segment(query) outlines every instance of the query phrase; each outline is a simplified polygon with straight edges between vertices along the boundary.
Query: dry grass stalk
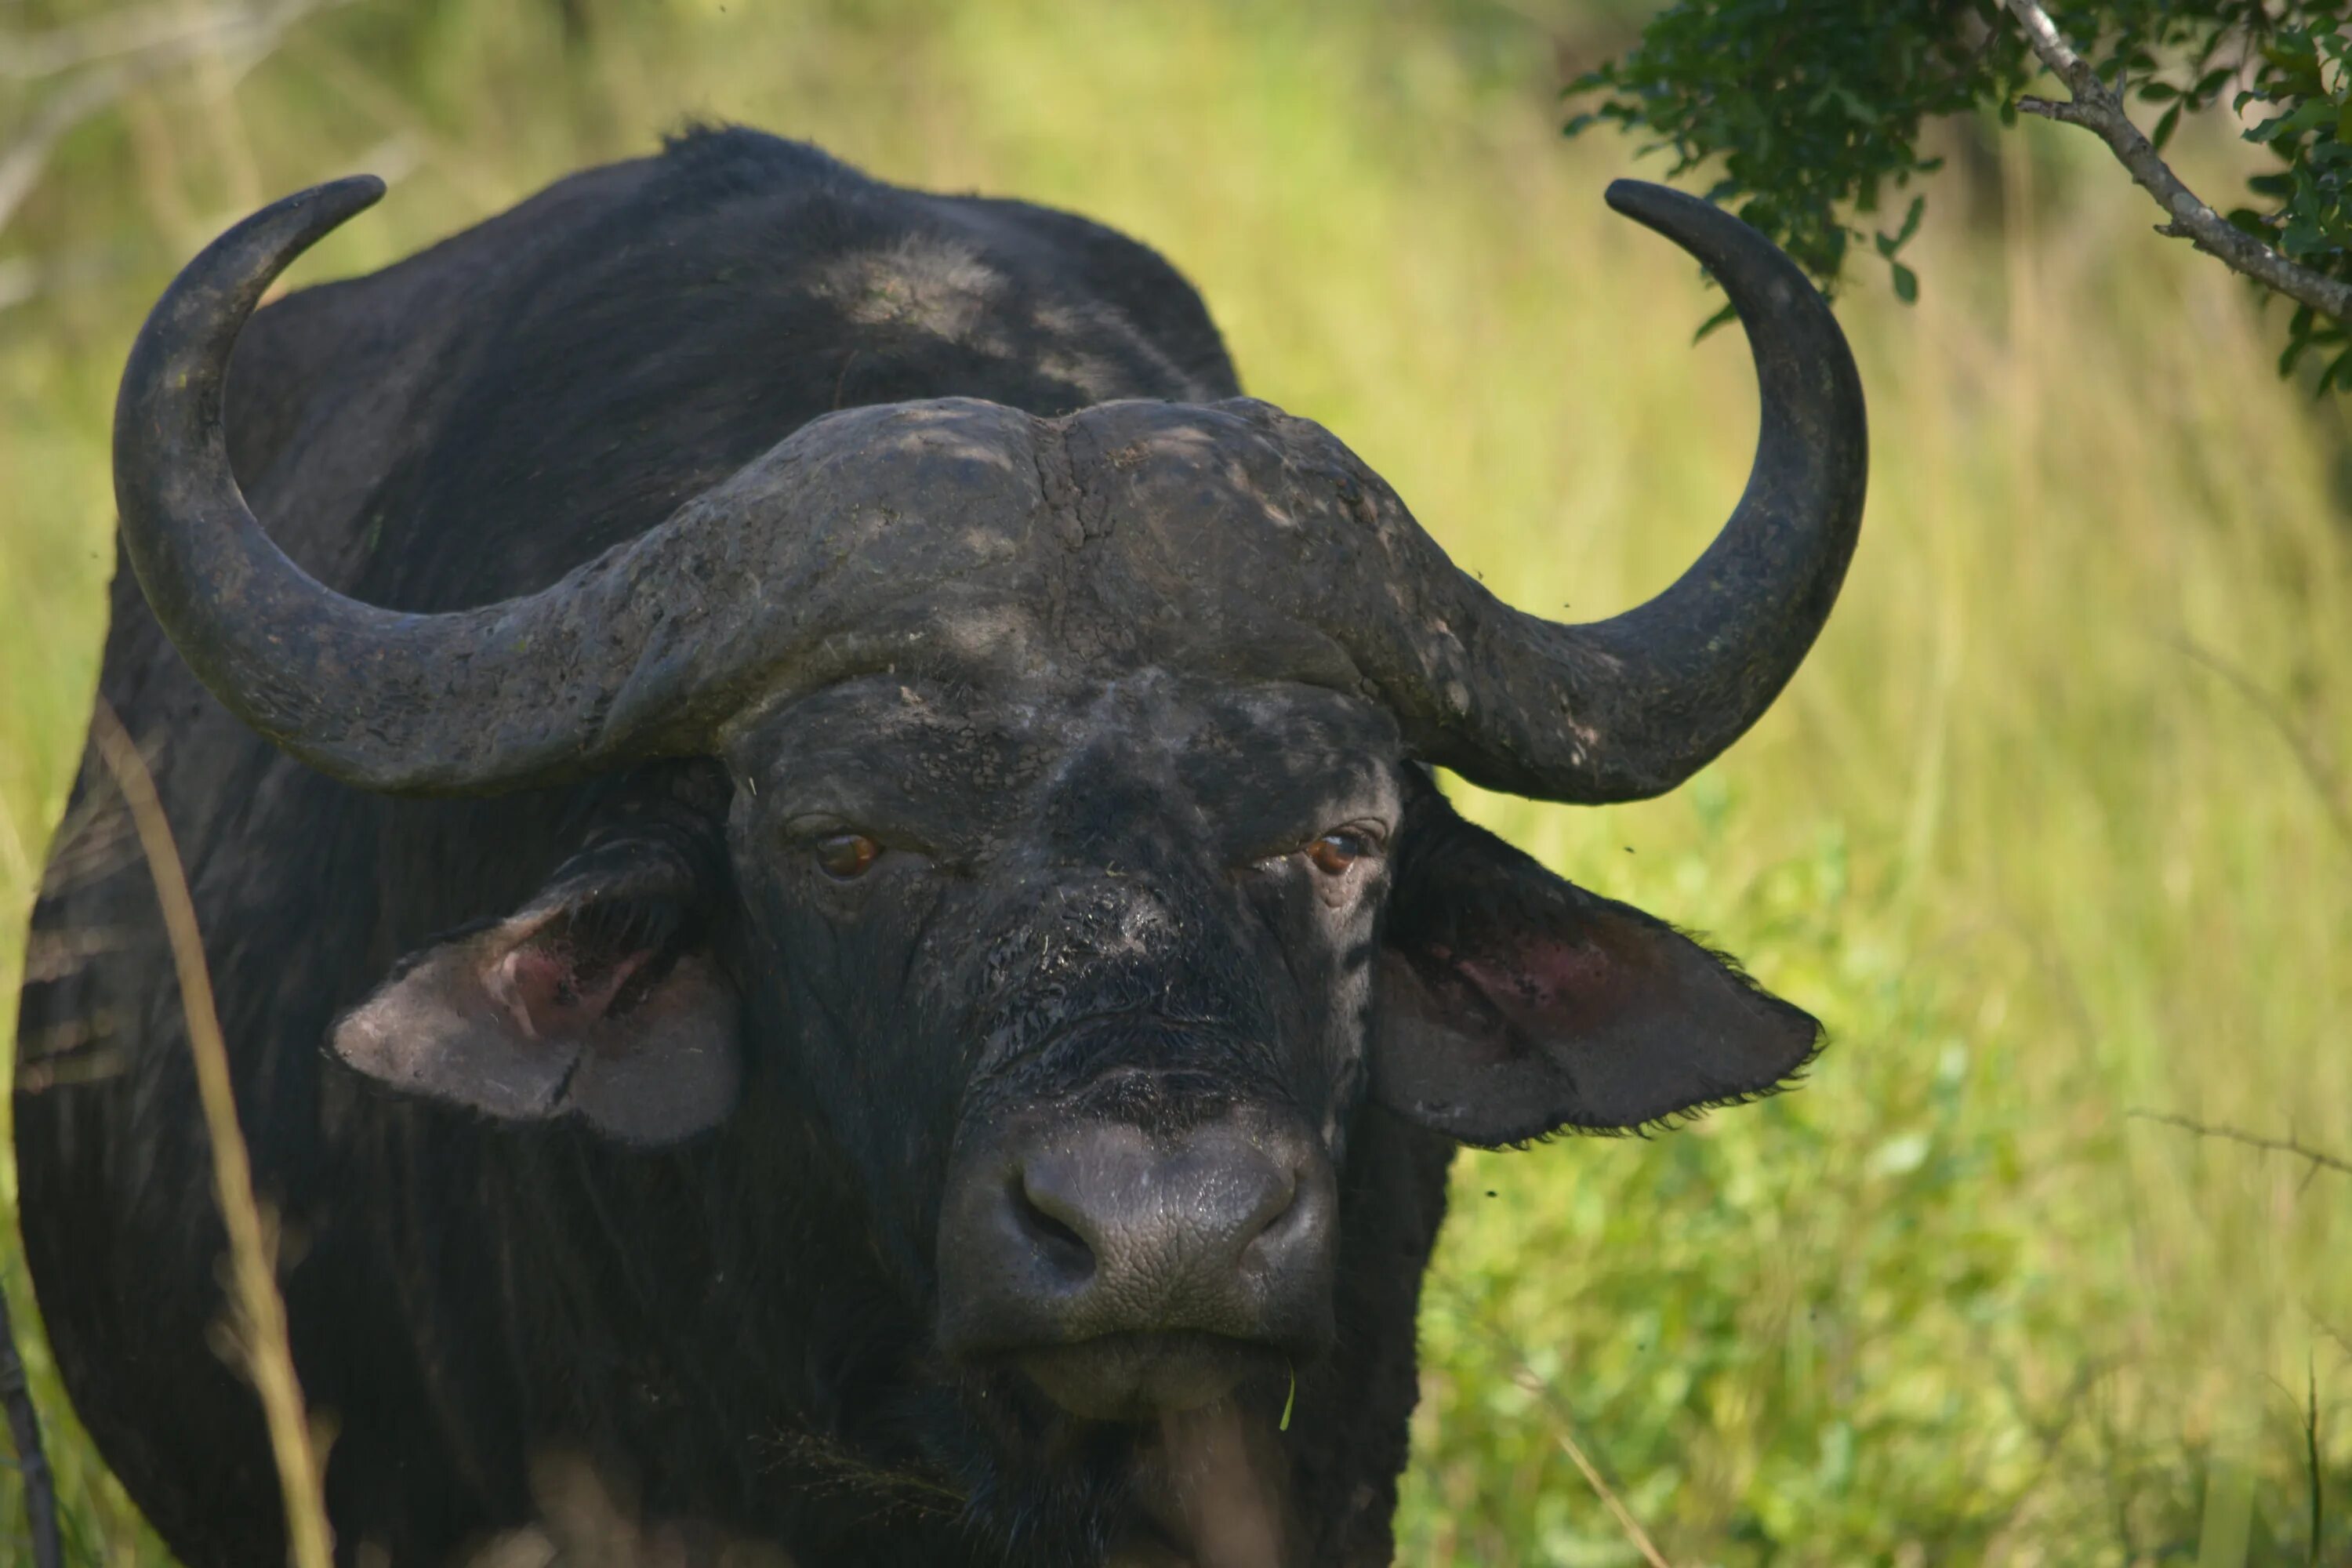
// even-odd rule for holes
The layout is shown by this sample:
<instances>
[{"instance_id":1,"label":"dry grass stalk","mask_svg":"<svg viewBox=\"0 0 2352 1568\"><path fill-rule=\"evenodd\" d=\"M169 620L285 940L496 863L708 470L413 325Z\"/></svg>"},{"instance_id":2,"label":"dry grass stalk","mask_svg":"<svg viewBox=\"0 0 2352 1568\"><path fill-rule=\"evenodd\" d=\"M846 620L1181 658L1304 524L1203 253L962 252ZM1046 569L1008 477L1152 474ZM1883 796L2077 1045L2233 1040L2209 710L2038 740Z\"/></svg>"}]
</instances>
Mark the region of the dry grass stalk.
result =
<instances>
[{"instance_id":1,"label":"dry grass stalk","mask_svg":"<svg viewBox=\"0 0 2352 1568\"><path fill-rule=\"evenodd\" d=\"M1570 1435L1564 1430L1555 1433L1560 1446L1575 1464L1630 1541L1652 1568L1673 1568L1667 1560Z\"/></svg>"},{"instance_id":2,"label":"dry grass stalk","mask_svg":"<svg viewBox=\"0 0 2352 1568\"><path fill-rule=\"evenodd\" d=\"M332 1568L332 1548L321 1487L322 1471L290 1352L284 1304L276 1281L274 1234L255 1196L248 1154L238 1123L226 1054L185 871L145 761L109 705L100 699L92 716L92 741L131 812L155 886L177 973L192 1056L212 1151L217 1201L229 1236L233 1295L243 1368L262 1401L285 1503L289 1560L295 1568Z\"/></svg>"}]
</instances>

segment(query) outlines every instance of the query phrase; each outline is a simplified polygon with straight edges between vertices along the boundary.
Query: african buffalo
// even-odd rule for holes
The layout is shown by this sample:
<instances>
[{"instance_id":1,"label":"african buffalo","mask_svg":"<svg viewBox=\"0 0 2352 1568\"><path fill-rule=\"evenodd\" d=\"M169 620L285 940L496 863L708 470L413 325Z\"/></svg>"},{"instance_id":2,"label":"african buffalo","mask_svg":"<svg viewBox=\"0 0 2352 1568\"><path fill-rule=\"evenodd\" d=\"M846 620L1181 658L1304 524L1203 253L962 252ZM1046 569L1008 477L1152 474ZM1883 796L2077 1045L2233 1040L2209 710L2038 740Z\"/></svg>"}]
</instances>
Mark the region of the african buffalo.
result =
<instances>
[{"instance_id":1,"label":"african buffalo","mask_svg":"<svg viewBox=\"0 0 2352 1568\"><path fill-rule=\"evenodd\" d=\"M1625 801L1670 789L1743 733L1790 679L1829 613L1855 541L1867 466L1860 384L1825 302L1767 239L1698 199L1626 182L1608 199L1711 268L1745 321L1763 393L1754 477L1718 540L1672 588L1612 620L1564 626L1507 607L1449 562L1381 479L1320 426L1245 397L1197 295L1152 251L1058 211L884 185L809 147L728 128L576 177L404 263L256 308L284 266L382 193L358 178L288 197L229 231L171 285L131 355L114 431L121 550L101 692L151 755L195 888L260 1186L284 1217L283 1284L306 1394L335 1427L327 1490L346 1562L441 1563L532 1518L534 1466L568 1454L653 1519L829 1564L1385 1563L1415 1381L1414 1311L1455 1148L1637 1125L1770 1091L1814 1053L1817 1024L1665 923L1567 883L1450 810L1428 768L1551 801ZM215 1352L223 1235L160 921L111 793L87 766L37 913L16 1115L26 1244L67 1386L108 1461L191 1568L279 1561L279 1504L256 1403Z\"/></svg>"}]
</instances>

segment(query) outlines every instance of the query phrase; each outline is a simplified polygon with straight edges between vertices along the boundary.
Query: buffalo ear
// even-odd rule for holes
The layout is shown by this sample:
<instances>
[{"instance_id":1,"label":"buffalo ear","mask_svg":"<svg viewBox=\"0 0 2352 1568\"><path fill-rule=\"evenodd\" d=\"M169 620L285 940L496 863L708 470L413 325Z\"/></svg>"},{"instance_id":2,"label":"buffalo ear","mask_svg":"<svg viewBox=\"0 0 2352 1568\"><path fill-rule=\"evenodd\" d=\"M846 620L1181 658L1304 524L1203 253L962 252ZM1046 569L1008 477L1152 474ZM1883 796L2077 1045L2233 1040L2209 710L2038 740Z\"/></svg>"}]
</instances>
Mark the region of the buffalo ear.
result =
<instances>
[{"instance_id":1,"label":"buffalo ear","mask_svg":"<svg viewBox=\"0 0 2352 1568\"><path fill-rule=\"evenodd\" d=\"M1401 854L1379 973L1371 1068L1372 1093L1393 1111L1465 1142L1494 1147L1566 1129L1625 1130L1695 1109L1753 1096L1778 1087L1814 1054L1822 1031L1813 1017L1757 987L1736 965L1641 911L1582 890L1438 803Z\"/></svg>"},{"instance_id":2,"label":"buffalo ear","mask_svg":"<svg viewBox=\"0 0 2352 1568\"><path fill-rule=\"evenodd\" d=\"M705 941L714 893L709 871L675 840L650 833L612 837L568 861L539 895L513 916L457 933L405 959L370 998L337 1022L330 1036L331 1053L361 1073L394 1087L515 1122L572 1117L630 1145L670 1144L716 1125L734 1108L740 1084L740 999Z\"/></svg>"}]
</instances>

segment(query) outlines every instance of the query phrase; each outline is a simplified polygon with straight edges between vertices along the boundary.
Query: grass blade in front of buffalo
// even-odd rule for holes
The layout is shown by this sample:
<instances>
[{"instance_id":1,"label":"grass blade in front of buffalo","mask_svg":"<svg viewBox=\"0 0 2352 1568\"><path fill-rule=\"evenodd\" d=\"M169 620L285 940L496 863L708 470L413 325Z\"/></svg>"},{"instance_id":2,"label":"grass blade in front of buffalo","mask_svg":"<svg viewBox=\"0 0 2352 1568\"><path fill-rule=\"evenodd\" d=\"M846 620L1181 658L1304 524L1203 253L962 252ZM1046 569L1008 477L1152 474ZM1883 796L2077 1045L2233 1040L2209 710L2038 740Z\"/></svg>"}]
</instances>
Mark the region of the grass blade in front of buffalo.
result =
<instances>
[{"instance_id":1,"label":"grass blade in front of buffalo","mask_svg":"<svg viewBox=\"0 0 2352 1568\"><path fill-rule=\"evenodd\" d=\"M202 1106L210 1139L217 1199L230 1240L234 1313L246 1373L262 1401L288 1517L289 1559L295 1568L331 1568L332 1552L321 1487L321 1469L290 1352L284 1304L276 1281L274 1237L255 1197L247 1150L238 1124L227 1058L185 872L145 761L111 709L101 698L93 715L91 739L131 814L153 880L173 956Z\"/></svg>"},{"instance_id":2,"label":"grass blade in front of buffalo","mask_svg":"<svg viewBox=\"0 0 2352 1568\"><path fill-rule=\"evenodd\" d=\"M4 1405L16 1454L35 1568L62 1568L63 1562L53 1479L47 1467L37 1415L16 1345L5 1293L0 1293L0 1405Z\"/></svg>"}]
</instances>

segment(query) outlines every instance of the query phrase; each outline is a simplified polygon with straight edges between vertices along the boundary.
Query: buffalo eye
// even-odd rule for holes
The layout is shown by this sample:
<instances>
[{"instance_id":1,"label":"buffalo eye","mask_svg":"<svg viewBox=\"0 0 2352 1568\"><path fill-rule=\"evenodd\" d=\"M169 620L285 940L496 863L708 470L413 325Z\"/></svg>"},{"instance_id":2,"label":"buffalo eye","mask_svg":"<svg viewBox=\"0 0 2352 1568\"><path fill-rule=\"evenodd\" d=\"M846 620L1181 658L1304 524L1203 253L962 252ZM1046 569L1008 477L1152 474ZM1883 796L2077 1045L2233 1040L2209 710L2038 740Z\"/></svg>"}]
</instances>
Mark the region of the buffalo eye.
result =
<instances>
[{"instance_id":1,"label":"buffalo eye","mask_svg":"<svg viewBox=\"0 0 2352 1568\"><path fill-rule=\"evenodd\" d=\"M1307 847L1305 853L1318 871L1328 877L1338 878L1345 875L1361 860L1377 852L1379 845L1372 836L1362 830L1349 828L1324 834Z\"/></svg>"},{"instance_id":2,"label":"buffalo eye","mask_svg":"<svg viewBox=\"0 0 2352 1568\"><path fill-rule=\"evenodd\" d=\"M881 846L869 837L856 833L835 833L817 839L813 846L814 856L820 869L835 880L848 881L863 876L881 852Z\"/></svg>"}]
</instances>

